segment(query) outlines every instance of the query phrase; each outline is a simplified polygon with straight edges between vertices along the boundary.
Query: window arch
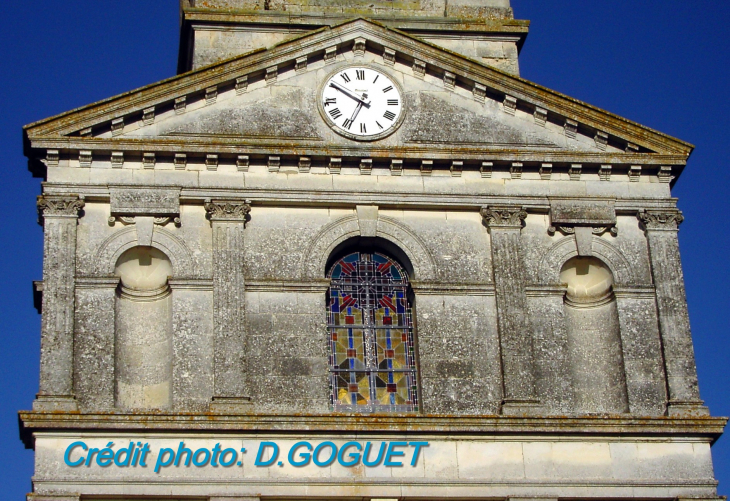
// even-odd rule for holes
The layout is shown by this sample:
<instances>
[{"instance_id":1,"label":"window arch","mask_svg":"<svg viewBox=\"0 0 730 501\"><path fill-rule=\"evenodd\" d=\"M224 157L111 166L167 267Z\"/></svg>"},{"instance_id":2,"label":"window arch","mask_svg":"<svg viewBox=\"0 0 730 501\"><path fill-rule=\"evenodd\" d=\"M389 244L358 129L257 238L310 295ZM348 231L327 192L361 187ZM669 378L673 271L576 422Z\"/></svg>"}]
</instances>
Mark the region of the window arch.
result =
<instances>
[{"instance_id":1,"label":"window arch","mask_svg":"<svg viewBox=\"0 0 730 501\"><path fill-rule=\"evenodd\" d=\"M334 410L363 412L403 412L418 411L414 334L408 275L399 263L379 252L352 252L334 262L327 276L331 279L328 301L329 358L331 405Z\"/></svg>"}]
</instances>

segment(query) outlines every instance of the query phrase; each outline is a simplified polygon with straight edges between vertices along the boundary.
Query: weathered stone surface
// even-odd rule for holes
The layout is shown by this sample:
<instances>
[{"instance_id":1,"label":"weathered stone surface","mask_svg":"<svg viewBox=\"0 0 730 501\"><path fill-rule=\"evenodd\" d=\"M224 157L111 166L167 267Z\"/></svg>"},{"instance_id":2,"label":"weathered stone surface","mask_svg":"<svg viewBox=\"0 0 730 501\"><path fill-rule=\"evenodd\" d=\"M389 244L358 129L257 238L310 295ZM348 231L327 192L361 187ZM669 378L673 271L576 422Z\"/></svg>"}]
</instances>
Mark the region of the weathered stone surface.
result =
<instances>
[{"instance_id":1,"label":"weathered stone surface","mask_svg":"<svg viewBox=\"0 0 730 501\"><path fill-rule=\"evenodd\" d=\"M657 316L654 298L631 293L631 291L617 291L617 298L624 366L628 394L630 413L637 415L663 415L665 411L665 403L667 399L664 368L662 362L661 342L656 320Z\"/></svg>"},{"instance_id":2,"label":"weathered stone surface","mask_svg":"<svg viewBox=\"0 0 730 501\"><path fill-rule=\"evenodd\" d=\"M187 284L179 284L173 281L171 285L172 290L173 312L172 320L173 326L173 405L175 410L201 412L207 411L214 393L214 369L215 365L214 346L214 317L210 314L213 310L213 292L207 287L192 287Z\"/></svg>"},{"instance_id":3,"label":"weathered stone surface","mask_svg":"<svg viewBox=\"0 0 730 501\"><path fill-rule=\"evenodd\" d=\"M527 24L513 19L508 1L436 0L374 2L217 0L183 6L183 49L195 67L261 47L254 52L28 127L25 138L33 174L46 177L40 206L45 226L44 280L36 284L43 311L41 385L34 412L21 413L22 440L37 451L33 498L167 496L236 501L269 498L650 499L717 498L709 448L726 421L709 417L699 398L676 236L679 217L667 180L685 165L692 146L488 67L492 65L514 73ZM408 277L417 377L418 411L410 413L333 412L329 274L334 262L353 251L385 253L401 264ZM167 469L155 476L150 469L66 468L61 455L71 440L123 443L141 437L159 446L232 444L253 451L262 440L275 440L285 448L299 440L381 440L430 441L416 467L386 468L311 467ZM383 139L359 142L334 132L322 118L321 85L351 65L376 67L400 86L405 100L402 126ZM156 277L160 287L148 290L139 284ZM129 274L129 254L135 255L135 273ZM159 268L158 252L170 259ZM357 287L373 287L366 276Z\"/></svg>"},{"instance_id":4,"label":"weathered stone surface","mask_svg":"<svg viewBox=\"0 0 730 501\"><path fill-rule=\"evenodd\" d=\"M531 291L531 295L528 299L528 310L534 337L535 372L537 392L548 414L570 414L574 412L574 394L573 383L570 373L571 362L568 352L568 336L564 316L564 292L561 287L556 292L548 291Z\"/></svg>"},{"instance_id":5,"label":"weathered stone surface","mask_svg":"<svg viewBox=\"0 0 730 501\"><path fill-rule=\"evenodd\" d=\"M244 231L246 217L250 211L250 205L240 201L214 202L205 205L212 225L213 239L213 280L214 326L215 333L214 344L214 393L214 397L237 398L250 398L248 361L246 357L247 337L244 320L244 271L243 267Z\"/></svg>"},{"instance_id":6,"label":"weathered stone surface","mask_svg":"<svg viewBox=\"0 0 730 501\"><path fill-rule=\"evenodd\" d=\"M77 222L79 212L84 206L84 202L77 197L62 197L44 196L38 198L37 204L44 231L43 301L42 308L40 380L39 397L34 404L35 408L43 409L43 397L63 397L73 401L73 347ZM55 407L59 405L57 398L50 405ZM68 403L71 408L75 405L72 401Z\"/></svg>"},{"instance_id":7,"label":"weathered stone surface","mask_svg":"<svg viewBox=\"0 0 730 501\"><path fill-rule=\"evenodd\" d=\"M321 139L314 121L316 114L316 95L311 90L293 89L289 94L277 96L239 108L205 111L198 118L170 128L162 128L161 133L168 136L194 136L264 138L278 138Z\"/></svg>"},{"instance_id":8,"label":"weathered stone surface","mask_svg":"<svg viewBox=\"0 0 730 501\"><path fill-rule=\"evenodd\" d=\"M531 413L535 411L530 406L540 403L535 388L533 348L533 341L527 320L528 311L525 290L523 255L520 239L520 231L527 212L519 206L490 206L482 208L481 213L490 232L492 247L493 267L504 385L504 399L503 412Z\"/></svg>"},{"instance_id":9,"label":"weathered stone surface","mask_svg":"<svg viewBox=\"0 0 730 501\"><path fill-rule=\"evenodd\" d=\"M494 298L489 296L455 296L423 294L416 295L415 307L418 313L418 343L422 392L421 400L424 412L448 414L498 414L502 398L502 385Z\"/></svg>"},{"instance_id":10,"label":"weathered stone surface","mask_svg":"<svg viewBox=\"0 0 730 501\"><path fill-rule=\"evenodd\" d=\"M449 96L423 92L407 94L409 108L413 110L413 114L405 125L403 138L407 142L477 144L486 142L503 147L515 146L554 147L558 145L536 135L506 124L491 116L466 110L450 103Z\"/></svg>"},{"instance_id":11,"label":"weathered stone surface","mask_svg":"<svg viewBox=\"0 0 730 501\"><path fill-rule=\"evenodd\" d=\"M179 190L139 188L134 189L124 188L110 188L111 214L134 215L176 215L180 213L179 204Z\"/></svg>"},{"instance_id":12,"label":"weathered stone surface","mask_svg":"<svg viewBox=\"0 0 730 501\"><path fill-rule=\"evenodd\" d=\"M594 226L611 226L616 224L616 219L615 206L613 201L554 201L551 205L551 221L553 225L559 225L563 226L567 225Z\"/></svg>"},{"instance_id":13,"label":"weathered stone surface","mask_svg":"<svg viewBox=\"0 0 730 501\"><path fill-rule=\"evenodd\" d=\"M669 414L674 413L673 404L677 403L677 413L686 412L687 407L703 407L700 398L691 336L682 269L679 254L679 246L677 236L678 226L684 220L680 211L653 211L649 210L639 213L639 218L645 227L652 266L652 273L655 286L660 326L664 351L665 363L669 392ZM707 412L701 408L698 412Z\"/></svg>"},{"instance_id":14,"label":"weathered stone surface","mask_svg":"<svg viewBox=\"0 0 730 501\"><path fill-rule=\"evenodd\" d=\"M85 287L77 290L74 338L74 387L81 411L105 411L114 409L115 403L115 311L117 278L100 284L90 284L89 288Z\"/></svg>"}]
</instances>

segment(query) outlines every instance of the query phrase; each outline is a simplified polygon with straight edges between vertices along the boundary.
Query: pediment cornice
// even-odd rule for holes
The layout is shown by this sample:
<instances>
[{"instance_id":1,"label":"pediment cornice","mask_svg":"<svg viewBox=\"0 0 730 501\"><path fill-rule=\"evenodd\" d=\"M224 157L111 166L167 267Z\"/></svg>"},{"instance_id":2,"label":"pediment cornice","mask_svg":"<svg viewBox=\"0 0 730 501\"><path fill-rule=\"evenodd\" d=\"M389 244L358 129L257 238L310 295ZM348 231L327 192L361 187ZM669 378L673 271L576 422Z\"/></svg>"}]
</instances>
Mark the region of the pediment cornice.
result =
<instances>
[{"instance_id":1,"label":"pediment cornice","mask_svg":"<svg viewBox=\"0 0 730 501\"><path fill-rule=\"evenodd\" d=\"M123 129L125 123L154 121L155 113L213 97L220 92L234 88L243 81L249 83L289 71L294 71L301 60L318 60L355 49L356 39L364 39L368 51L381 53L384 59L396 60L401 64L424 63L425 71L454 86L473 91L475 101L493 100L501 103L507 113L517 110L535 115L535 122L546 121L564 125L566 136L578 134L595 139L597 148L605 150L608 144L616 151L624 150L626 156L616 153L622 163L632 163L631 155L657 154L674 158L673 165L683 165L693 149L692 145L600 109L416 38L406 33L363 19L357 19L331 28L325 27L266 49L260 49L208 67L181 75L53 117L28 125L24 128L29 148L48 148L49 141L65 148L75 144L123 149L128 145L123 135L112 134L112 138L99 138L103 133ZM222 148L240 146L276 147L275 143L253 145L243 139L210 139L191 138L185 141L186 147L218 145ZM168 140L148 139L146 143L162 146L175 143ZM549 152L550 155L576 155L576 152ZM378 147L358 145L352 145L360 151ZM617 162L603 157L598 162ZM141 142L138 138L135 142L138 150Z\"/></svg>"}]
</instances>

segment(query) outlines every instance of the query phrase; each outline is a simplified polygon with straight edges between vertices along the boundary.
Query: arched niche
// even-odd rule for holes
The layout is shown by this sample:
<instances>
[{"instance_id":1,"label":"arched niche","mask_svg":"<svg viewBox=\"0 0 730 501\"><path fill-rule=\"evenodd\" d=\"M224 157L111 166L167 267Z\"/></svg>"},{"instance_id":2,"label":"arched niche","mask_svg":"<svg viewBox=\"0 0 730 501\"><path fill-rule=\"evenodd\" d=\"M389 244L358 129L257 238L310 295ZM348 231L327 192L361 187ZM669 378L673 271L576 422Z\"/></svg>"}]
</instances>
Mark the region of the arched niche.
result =
<instances>
[{"instance_id":1,"label":"arched niche","mask_svg":"<svg viewBox=\"0 0 730 501\"><path fill-rule=\"evenodd\" d=\"M579 256L574 236L567 236L560 239L547 250L538 263L537 276L539 285L552 285L560 283L560 273L564 265L569 259ZM605 239L597 236L592 236L592 256L603 262L611 269L615 285L632 285L638 283L636 275L628 260L619 249Z\"/></svg>"},{"instance_id":2,"label":"arched niche","mask_svg":"<svg viewBox=\"0 0 730 501\"><path fill-rule=\"evenodd\" d=\"M574 393L574 411L579 414L616 414L629 412L628 400L617 305L613 292L614 278L612 270L602 261L595 257L581 257L575 256L566 261L560 269L559 281L567 286L564 298L564 314L567 332L567 356Z\"/></svg>"},{"instance_id":3,"label":"arched niche","mask_svg":"<svg viewBox=\"0 0 730 501\"><path fill-rule=\"evenodd\" d=\"M124 409L168 409L172 407L172 307L171 294L168 282L173 273L173 266L167 255L154 247L134 246L121 253L115 264L114 274L120 278L115 307L115 406Z\"/></svg>"},{"instance_id":4,"label":"arched niche","mask_svg":"<svg viewBox=\"0 0 730 501\"><path fill-rule=\"evenodd\" d=\"M198 270L192 253L183 240L163 228L155 227L152 236L151 247L158 249L168 257L177 278L188 277L194 277L198 275ZM114 274L116 265L120 257L128 250L139 245L135 226L129 226L116 232L101 243L96 254L96 274L103 276L109 276Z\"/></svg>"}]
</instances>

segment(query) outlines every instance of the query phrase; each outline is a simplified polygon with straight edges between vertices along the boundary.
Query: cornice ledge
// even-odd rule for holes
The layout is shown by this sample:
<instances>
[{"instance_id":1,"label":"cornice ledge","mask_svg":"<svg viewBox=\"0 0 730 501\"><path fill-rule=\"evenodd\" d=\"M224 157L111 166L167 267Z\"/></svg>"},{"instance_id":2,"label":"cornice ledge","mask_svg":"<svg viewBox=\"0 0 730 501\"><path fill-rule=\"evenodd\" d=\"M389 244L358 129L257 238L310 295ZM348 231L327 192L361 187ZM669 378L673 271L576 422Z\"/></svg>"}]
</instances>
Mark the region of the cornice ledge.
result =
<instances>
[{"instance_id":1,"label":"cornice ledge","mask_svg":"<svg viewBox=\"0 0 730 501\"><path fill-rule=\"evenodd\" d=\"M465 296L495 296L495 287L493 283L439 283L431 282L411 281L411 287L415 293L421 295L442 295Z\"/></svg>"},{"instance_id":2,"label":"cornice ledge","mask_svg":"<svg viewBox=\"0 0 730 501\"><path fill-rule=\"evenodd\" d=\"M668 166L684 167L687 163L687 155L668 153L581 152L563 149L535 149L525 148L521 150L487 145L471 145L467 148L456 148L452 145L424 145L402 146L395 149L364 145L353 147L334 145L313 145L312 140L301 141L274 142L253 138L209 138L205 136L175 139L168 137L136 138L91 138L71 136L44 136L30 138L30 148L41 149L105 151L112 150L125 152L153 151L157 153L174 153L183 150L187 153L199 153L238 154L244 147L249 155L266 155L270 154L300 156L305 152L307 156L333 156L359 158L363 157L416 159L427 158L436 160L457 158L465 160L479 160L485 157L496 157L502 162L570 163L657 166Z\"/></svg>"},{"instance_id":3,"label":"cornice ledge","mask_svg":"<svg viewBox=\"0 0 730 501\"><path fill-rule=\"evenodd\" d=\"M280 292L303 293L325 293L330 285L330 279L320 279L322 280L302 281L272 280L271 281L263 280L246 280L245 285L246 292Z\"/></svg>"},{"instance_id":4,"label":"cornice ledge","mask_svg":"<svg viewBox=\"0 0 730 501\"><path fill-rule=\"evenodd\" d=\"M115 288L119 285L120 277L116 276L101 277L97 276L77 276L75 279L75 284L76 288L87 289L102 289Z\"/></svg>"},{"instance_id":5,"label":"cornice ledge","mask_svg":"<svg viewBox=\"0 0 730 501\"><path fill-rule=\"evenodd\" d=\"M188 7L183 10L185 21L239 23L280 23L285 25L300 24L304 26L302 30L311 31L310 25L320 23L324 26L333 27L353 19L354 15L337 15L332 13L322 14L314 12L301 12L293 16L288 11L273 11L229 10L214 10ZM510 19L480 19L476 23L474 18L466 17L447 17L425 16L416 18L405 16L368 14L363 17L388 26L397 24L406 30L427 25L449 28L460 31L525 33L529 30L530 20Z\"/></svg>"},{"instance_id":6,"label":"cornice ledge","mask_svg":"<svg viewBox=\"0 0 730 501\"><path fill-rule=\"evenodd\" d=\"M213 291L213 280L205 278L172 278L167 282L172 290L192 290Z\"/></svg>"},{"instance_id":7,"label":"cornice ledge","mask_svg":"<svg viewBox=\"0 0 730 501\"><path fill-rule=\"evenodd\" d=\"M526 286L525 290L527 297L537 297L564 296L567 290L567 286L562 284L547 285L541 284L534 284Z\"/></svg>"},{"instance_id":8,"label":"cornice ledge","mask_svg":"<svg viewBox=\"0 0 730 501\"><path fill-rule=\"evenodd\" d=\"M722 417L701 417L689 418L667 417L629 417L617 416L563 417L469 416L437 415L381 415L364 416L334 413L325 415L311 414L264 414L234 415L203 413L113 413L99 413L20 411L19 418L21 435L27 447L32 447L34 431L88 431L111 430L118 432L143 431L177 432L232 431L243 433L274 432L284 433L319 432L401 433L443 435L472 435L476 434L519 435L536 433L561 436L606 435L680 436L706 438L713 443L722 433L728 418Z\"/></svg>"},{"instance_id":9,"label":"cornice ledge","mask_svg":"<svg viewBox=\"0 0 730 501\"><path fill-rule=\"evenodd\" d=\"M614 286L613 291L615 296L618 298L647 299L656 299L656 291L654 286L650 285L637 285L635 286Z\"/></svg>"}]
</instances>

